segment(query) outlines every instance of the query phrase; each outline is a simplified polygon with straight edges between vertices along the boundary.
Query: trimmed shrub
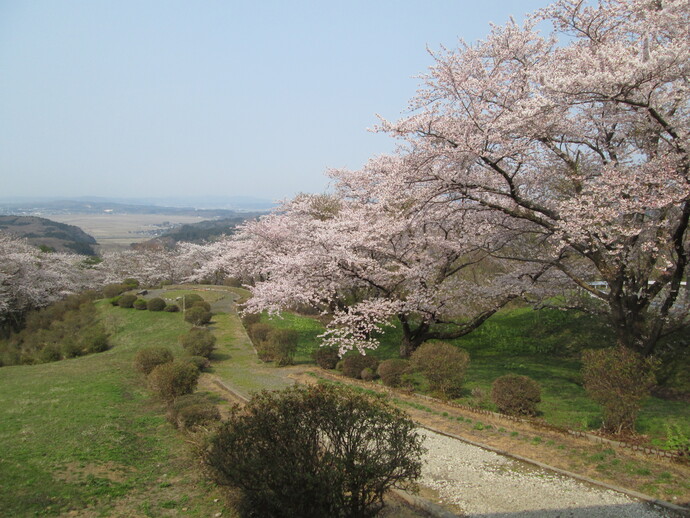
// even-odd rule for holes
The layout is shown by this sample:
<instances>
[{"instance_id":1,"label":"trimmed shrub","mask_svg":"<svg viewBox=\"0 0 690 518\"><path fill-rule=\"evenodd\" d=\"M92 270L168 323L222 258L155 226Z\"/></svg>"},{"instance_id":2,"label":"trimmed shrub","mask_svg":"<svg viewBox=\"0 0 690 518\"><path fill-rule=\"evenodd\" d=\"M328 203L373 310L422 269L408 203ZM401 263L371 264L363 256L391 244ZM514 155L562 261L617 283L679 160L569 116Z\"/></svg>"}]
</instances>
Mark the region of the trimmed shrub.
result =
<instances>
[{"instance_id":1,"label":"trimmed shrub","mask_svg":"<svg viewBox=\"0 0 690 518\"><path fill-rule=\"evenodd\" d=\"M363 381L372 381L375 379L376 375L375 371L369 367L365 367L361 372L360 377Z\"/></svg>"},{"instance_id":2,"label":"trimmed shrub","mask_svg":"<svg viewBox=\"0 0 690 518\"><path fill-rule=\"evenodd\" d=\"M211 402L206 394L195 392L189 394L183 395L177 398L168 405L168 409L166 415L166 419L172 424L176 424L177 414L180 409L186 406L209 403Z\"/></svg>"},{"instance_id":3,"label":"trimmed shrub","mask_svg":"<svg viewBox=\"0 0 690 518\"><path fill-rule=\"evenodd\" d=\"M299 335L297 331L290 329L273 329L269 334L267 343L268 347L272 354L273 358L279 366L293 365L294 361L294 356L297 350Z\"/></svg>"},{"instance_id":4,"label":"trimmed shrub","mask_svg":"<svg viewBox=\"0 0 690 518\"><path fill-rule=\"evenodd\" d=\"M169 312L179 312L180 310L179 306L175 304L169 304L165 306L164 311Z\"/></svg>"},{"instance_id":5,"label":"trimmed shrub","mask_svg":"<svg viewBox=\"0 0 690 518\"><path fill-rule=\"evenodd\" d=\"M152 346L141 349L136 353L134 361L135 368L139 371L147 375L156 367L162 364L168 363L173 361L173 354L168 348L159 346Z\"/></svg>"},{"instance_id":6,"label":"trimmed shrub","mask_svg":"<svg viewBox=\"0 0 690 518\"><path fill-rule=\"evenodd\" d=\"M445 342L425 342L416 350L412 354L410 359L412 368L422 374L428 380L430 389L437 392L444 398L456 397L460 395L465 373L470 361L469 354L464 350Z\"/></svg>"},{"instance_id":7,"label":"trimmed shrub","mask_svg":"<svg viewBox=\"0 0 690 518\"><path fill-rule=\"evenodd\" d=\"M127 278L122 281L123 285L127 286L127 289L134 289L138 288L140 285L140 281L134 278Z\"/></svg>"},{"instance_id":8,"label":"trimmed shrub","mask_svg":"<svg viewBox=\"0 0 690 518\"><path fill-rule=\"evenodd\" d=\"M200 301L196 301L190 306L193 308L199 307L204 309L209 312L211 311L211 304L203 300ZM187 306L187 310L191 309L189 308L191 307Z\"/></svg>"},{"instance_id":9,"label":"trimmed shrub","mask_svg":"<svg viewBox=\"0 0 690 518\"><path fill-rule=\"evenodd\" d=\"M104 298L112 298L117 296L130 289L130 287L124 284L115 283L113 284L109 284L104 287L102 291Z\"/></svg>"},{"instance_id":10,"label":"trimmed shrub","mask_svg":"<svg viewBox=\"0 0 690 518\"><path fill-rule=\"evenodd\" d=\"M205 300L201 296L195 293L190 294L184 295L182 301L185 308L185 309L189 309L193 306L195 302L202 302Z\"/></svg>"},{"instance_id":11,"label":"trimmed shrub","mask_svg":"<svg viewBox=\"0 0 690 518\"><path fill-rule=\"evenodd\" d=\"M660 364L652 358L645 358L628 348L617 346L611 348L596 350L584 350L582 356L582 375L585 388L590 397L603 407L603 430L616 434L634 433L636 419L642 403L656 383L655 372Z\"/></svg>"},{"instance_id":12,"label":"trimmed shrub","mask_svg":"<svg viewBox=\"0 0 690 518\"><path fill-rule=\"evenodd\" d=\"M326 517L366 518L375 516L383 506L383 496L391 487L408 488L421 473L422 441L414 423L401 411L382 399L359 393L349 388L330 385L317 385L308 387L293 387L280 391L264 391L253 396L244 407L235 406L228 420L223 423L212 437L205 458L219 484L241 488L239 511L242 516L320 518Z\"/></svg>"},{"instance_id":13,"label":"trimmed shrub","mask_svg":"<svg viewBox=\"0 0 690 518\"><path fill-rule=\"evenodd\" d=\"M179 359L182 361L185 361L195 366L198 370L202 371L209 368L211 364L210 363L209 359L203 356L185 356Z\"/></svg>"},{"instance_id":14,"label":"trimmed shrub","mask_svg":"<svg viewBox=\"0 0 690 518\"><path fill-rule=\"evenodd\" d=\"M212 317L212 314L201 307L192 307L186 311L184 318L185 320L195 326L202 326L209 323Z\"/></svg>"},{"instance_id":15,"label":"trimmed shrub","mask_svg":"<svg viewBox=\"0 0 690 518\"><path fill-rule=\"evenodd\" d=\"M169 405L168 411L166 417L171 424L183 430L192 430L198 427L208 425L215 421L220 420L220 413L217 407L203 394L194 393L179 397Z\"/></svg>"},{"instance_id":16,"label":"trimmed shrub","mask_svg":"<svg viewBox=\"0 0 690 518\"><path fill-rule=\"evenodd\" d=\"M162 399L166 401L172 401L176 398L183 395L192 393L196 388L200 372L196 367L188 362L178 361L174 361L156 366L149 374L148 379L150 388Z\"/></svg>"},{"instance_id":17,"label":"trimmed shrub","mask_svg":"<svg viewBox=\"0 0 690 518\"><path fill-rule=\"evenodd\" d=\"M337 364L340 359L340 356L338 348L333 346L323 346L325 347L320 347L314 351L312 355L317 365L322 368L330 370L335 369Z\"/></svg>"},{"instance_id":18,"label":"trimmed shrub","mask_svg":"<svg viewBox=\"0 0 690 518\"><path fill-rule=\"evenodd\" d=\"M272 348L268 344L267 342L259 342L254 345L259 359L264 362L271 362L275 359Z\"/></svg>"},{"instance_id":19,"label":"trimmed shrub","mask_svg":"<svg viewBox=\"0 0 690 518\"><path fill-rule=\"evenodd\" d=\"M219 410L216 405L209 403L205 404L191 405L186 406L179 410L176 423L177 427L182 430L193 430L221 420L221 416Z\"/></svg>"},{"instance_id":20,"label":"trimmed shrub","mask_svg":"<svg viewBox=\"0 0 690 518\"><path fill-rule=\"evenodd\" d=\"M187 333L179 337L180 343L187 353L192 356L201 356L209 358L215 348L216 338L208 329L202 328L193 328Z\"/></svg>"},{"instance_id":21,"label":"trimmed shrub","mask_svg":"<svg viewBox=\"0 0 690 518\"><path fill-rule=\"evenodd\" d=\"M399 387L404 384L403 380L404 375L410 372L411 369L409 361L404 359L389 359L384 361L378 366L377 373L385 385L392 387Z\"/></svg>"},{"instance_id":22,"label":"trimmed shrub","mask_svg":"<svg viewBox=\"0 0 690 518\"><path fill-rule=\"evenodd\" d=\"M138 299L134 301L133 305L134 309L141 310L146 310L147 308L147 301L143 299Z\"/></svg>"},{"instance_id":23,"label":"trimmed shrub","mask_svg":"<svg viewBox=\"0 0 690 518\"><path fill-rule=\"evenodd\" d=\"M138 300L136 296L136 295L129 294L125 294L120 297L118 301L118 305L122 308L132 308L134 303Z\"/></svg>"},{"instance_id":24,"label":"trimmed shrub","mask_svg":"<svg viewBox=\"0 0 690 518\"><path fill-rule=\"evenodd\" d=\"M365 368L376 369L378 365L378 360L372 356L368 355L363 355L359 353L348 353L342 358L343 366L342 373L349 378L361 379L362 372Z\"/></svg>"},{"instance_id":25,"label":"trimmed shrub","mask_svg":"<svg viewBox=\"0 0 690 518\"><path fill-rule=\"evenodd\" d=\"M165 300L159 297L151 298L147 303L147 309L150 311L161 311L165 310L166 306Z\"/></svg>"},{"instance_id":26,"label":"trimmed shrub","mask_svg":"<svg viewBox=\"0 0 690 518\"><path fill-rule=\"evenodd\" d=\"M261 313L243 313L241 320L245 328L249 330L252 325L260 322L261 318Z\"/></svg>"},{"instance_id":27,"label":"trimmed shrub","mask_svg":"<svg viewBox=\"0 0 690 518\"><path fill-rule=\"evenodd\" d=\"M266 342L274 327L269 324L265 323L258 322L251 325L248 330L248 333L252 341L256 344L262 342Z\"/></svg>"},{"instance_id":28,"label":"trimmed shrub","mask_svg":"<svg viewBox=\"0 0 690 518\"><path fill-rule=\"evenodd\" d=\"M541 400L541 390L539 384L534 380L526 376L510 374L499 377L492 384L491 398L501 412L508 415L517 416L533 416L537 415L537 405Z\"/></svg>"}]
</instances>

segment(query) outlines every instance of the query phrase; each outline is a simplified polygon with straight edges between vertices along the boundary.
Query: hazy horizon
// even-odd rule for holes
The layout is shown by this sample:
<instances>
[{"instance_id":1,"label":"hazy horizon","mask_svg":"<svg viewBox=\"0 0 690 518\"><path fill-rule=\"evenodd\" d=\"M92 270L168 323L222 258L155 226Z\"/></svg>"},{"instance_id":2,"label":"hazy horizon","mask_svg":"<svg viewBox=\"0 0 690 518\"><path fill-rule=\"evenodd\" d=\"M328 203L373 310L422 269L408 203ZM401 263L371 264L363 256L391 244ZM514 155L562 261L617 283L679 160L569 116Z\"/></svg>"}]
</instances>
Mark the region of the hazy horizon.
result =
<instances>
[{"instance_id":1,"label":"hazy horizon","mask_svg":"<svg viewBox=\"0 0 690 518\"><path fill-rule=\"evenodd\" d=\"M115 3L81 0L18 2L0 0L0 172L3 197L119 197L248 196L276 201L303 192L321 192L327 187L326 168L360 168L369 157L394 150L396 143L391 137L366 131L377 123L376 114L396 120L421 82L417 77L434 63L426 48L456 47L460 37L471 43L487 34L490 22L502 24L550 3L546 0L492 0L470 4L456 0L334 3L313 1L209 2L194 4L156 0L142 3L129 0Z\"/></svg>"}]
</instances>

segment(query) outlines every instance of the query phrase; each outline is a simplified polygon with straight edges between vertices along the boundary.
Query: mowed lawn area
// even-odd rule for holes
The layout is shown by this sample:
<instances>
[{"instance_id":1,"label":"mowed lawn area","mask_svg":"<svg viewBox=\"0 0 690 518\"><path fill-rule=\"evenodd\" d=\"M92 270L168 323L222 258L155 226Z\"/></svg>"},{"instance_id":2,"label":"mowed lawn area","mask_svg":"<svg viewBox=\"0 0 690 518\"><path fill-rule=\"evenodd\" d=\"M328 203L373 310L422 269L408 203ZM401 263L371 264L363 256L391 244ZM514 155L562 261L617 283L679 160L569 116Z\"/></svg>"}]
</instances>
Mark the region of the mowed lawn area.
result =
<instances>
[{"instance_id":1,"label":"mowed lawn area","mask_svg":"<svg viewBox=\"0 0 690 518\"><path fill-rule=\"evenodd\" d=\"M0 368L0 515L13 517L60 514L75 511L75 516L173 516L182 513L186 516L208 517L224 511L220 493L200 475L197 461L179 433L164 420L165 408L147 392L144 378L132 368L133 357L141 346L166 345L177 355L182 353L177 337L190 328L180 313L149 312L117 308L100 301L99 306L107 326L113 332L112 347L108 352L48 364Z\"/></svg>"},{"instance_id":2,"label":"mowed lawn area","mask_svg":"<svg viewBox=\"0 0 690 518\"><path fill-rule=\"evenodd\" d=\"M602 417L601 408L588 397L582 384L580 373L580 353L583 349L605 347L613 343L613 338L604 324L589 315L546 309L538 312L526 307L515 307L500 311L474 332L450 342L469 351L471 360L466 376L463 395L455 401L492 410L497 410L490 400L491 385L496 378L509 373L529 376L540 383L542 390L542 401L539 407L541 416L547 423L576 430L591 430L600 427ZM662 447L666 444L668 425L676 424L686 437L690 437L690 405L685 401L651 397L645 402L637 423L637 433L648 436L652 444ZM267 322L277 327L296 329L300 334L300 344L296 358L298 362L310 361L312 351L319 346L319 335L325 331L324 326L315 318L286 313L278 317L262 316L262 322ZM380 338L380 347L369 353L381 360L397 357L402 336L401 327L395 325L385 328ZM416 390L425 392L427 388L421 378L417 378Z\"/></svg>"}]
</instances>

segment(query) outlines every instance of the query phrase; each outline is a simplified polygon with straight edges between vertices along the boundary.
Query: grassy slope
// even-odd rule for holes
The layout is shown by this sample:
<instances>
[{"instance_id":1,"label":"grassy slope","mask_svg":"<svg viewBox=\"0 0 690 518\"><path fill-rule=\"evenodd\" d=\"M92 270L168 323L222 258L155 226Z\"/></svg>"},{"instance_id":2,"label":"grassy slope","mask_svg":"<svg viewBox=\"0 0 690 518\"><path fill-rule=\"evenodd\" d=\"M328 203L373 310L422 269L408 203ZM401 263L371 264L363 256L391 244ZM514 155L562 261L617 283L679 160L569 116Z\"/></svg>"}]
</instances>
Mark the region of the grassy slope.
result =
<instances>
[{"instance_id":1,"label":"grassy slope","mask_svg":"<svg viewBox=\"0 0 690 518\"><path fill-rule=\"evenodd\" d=\"M485 407L496 410L488 400L493 380L505 374L512 373L529 376L538 381L542 388L542 402L539 407L543 418L549 423L574 429L591 429L599 427L602 415L599 407L587 395L580 381L579 351L586 347L603 347L612 341L609 331L591 316L553 310L534 311L528 308L520 307L501 311L476 331L452 342L470 352L471 362L466 378L466 390L459 402L473 404L481 403ZM637 423L638 432L651 437L653 443L663 446L667 423L676 423L690 438L690 405L682 401L670 401L652 397L645 404ZM323 326L315 319L287 313L270 320L271 325L296 329L301 334L297 361L307 361L319 342L318 335L323 332ZM381 359L398 357L398 348L402 335L400 326L386 328L380 339L380 347L371 354ZM486 395L483 402L472 396L472 391L476 387ZM265 314L262 321L269 321Z\"/></svg>"},{"instance_id":2,"label":"grassy slope","mask_svg":"<svg viewBox=\"0 0 690 518\"><path fill-rule=\"evenodd\" d=\"M270 364L266 364L258 360L250 341L237 314L215 314L212 324L217 340L218 350L212 359L229 359L230 361L214 364L210 372L226 381L243 395L248 396L253 392L265 389L280 389L292 385L291 381L286 380L280 369Z\"/></svg>"},{"instance_id":3,"label":"grassy slope","mask_svg":"<svg viewBox=\"0 0 690 518\"><path fill-rule=\"evenodd\" d=\"M113 348L107 352L66 361L33 366L3 367L0 372L0 508L6 516L49 515L76 509L90 516L167 516L186 508L189 516L211 516L221 510L221 504L212 502L217 496L190 467L194 462L179 436L164 420L162 406L151 399L145 388L144 381L132 368L132 360L137 348L146 345L166 345L179 355L177 337L189 327L178 314L128 310L101 305L107 325L115 332Z\"/></svg>"}]
</instances>

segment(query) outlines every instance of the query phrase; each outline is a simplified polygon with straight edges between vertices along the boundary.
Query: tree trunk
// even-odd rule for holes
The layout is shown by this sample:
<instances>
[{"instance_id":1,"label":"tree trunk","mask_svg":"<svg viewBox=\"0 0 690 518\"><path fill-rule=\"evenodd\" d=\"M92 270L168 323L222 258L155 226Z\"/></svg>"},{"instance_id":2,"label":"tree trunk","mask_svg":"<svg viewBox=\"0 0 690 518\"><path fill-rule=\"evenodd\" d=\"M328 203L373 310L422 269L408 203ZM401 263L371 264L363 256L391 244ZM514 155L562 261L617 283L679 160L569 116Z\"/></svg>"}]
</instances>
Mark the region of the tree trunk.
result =
<instances>
[{"instance_id":1,"label":"tree trunk","mask_svg":"<svg viewBox=\"0 0 690 518\"><path fill-rule=\"evenodd\" d=\"M428 333L430 327L428 323L423 323L415 328L411 325L409 321L405 315L399 315L399 318L402 324L403 334L403 338L400 347L400 358L409 358L412 353L427 339L429 338Z\"/></svg>"}]
</instances>

